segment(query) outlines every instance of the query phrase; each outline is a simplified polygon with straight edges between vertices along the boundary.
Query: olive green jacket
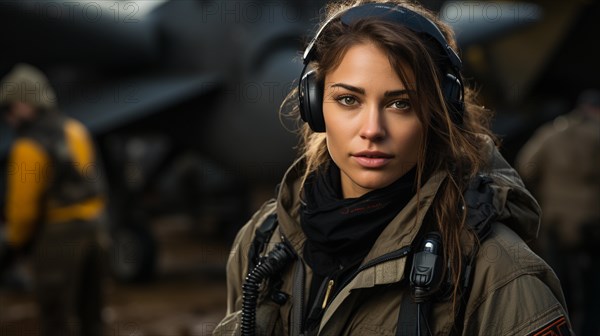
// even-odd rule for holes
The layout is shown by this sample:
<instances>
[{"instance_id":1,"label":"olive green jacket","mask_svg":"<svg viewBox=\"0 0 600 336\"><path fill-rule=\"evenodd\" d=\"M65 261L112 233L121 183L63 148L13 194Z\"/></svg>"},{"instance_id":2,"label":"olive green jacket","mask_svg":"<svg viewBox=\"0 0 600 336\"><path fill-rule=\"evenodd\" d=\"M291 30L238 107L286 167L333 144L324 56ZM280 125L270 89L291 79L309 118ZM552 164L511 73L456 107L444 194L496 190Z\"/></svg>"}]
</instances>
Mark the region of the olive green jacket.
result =
<instances>
[{"instance_id":1,"label":"olive green jacket","mask_svg":"<svg viewBox=\"0 0 600 336\"><path fill-rule=\"evenodd\" d=\"M554 328L571 330L559 281L548 265L530 250L525 241L536 237L539 224L540 210L536 201L523 186L520 178L489 142L483 154L489 157L489 170L487 174L494 179L494 205L499 214L490 234L480 247L475 263L475 271L468 302L465 309L462 331L464 335L527 335ZM406 269L407 250L417 235L421 222L446 175L438 172L427 181L421 191L420 205L415 196L386 227L362 263L357 274L342 288L336 288L337 295L329 298L320 326L319 335L395 335L397 328L409 328L397 324L403 298L413 292L403 279L408 276ZM242 286L247 271L249 246L253 240L255 230L271 213L276 212L279 224L268 245L270 247L284 239L289 242L299 257L281 272L283 283L280 290L290 296L282 306L274 302L263 293L259 298L257 313L257 335L299 335L311 277L311 271L302 258L303 245L306 238L299 223L301 159L288 170L281 185L277 199L267 202L240 231L234 243L227 265L228 307L226 316L214 331L214 335L236 335L240 333ZM434 335L447 335L453 330L454 322L451 302L447 300L433 305L429 321Z\"/></svg>"}]
</instances>

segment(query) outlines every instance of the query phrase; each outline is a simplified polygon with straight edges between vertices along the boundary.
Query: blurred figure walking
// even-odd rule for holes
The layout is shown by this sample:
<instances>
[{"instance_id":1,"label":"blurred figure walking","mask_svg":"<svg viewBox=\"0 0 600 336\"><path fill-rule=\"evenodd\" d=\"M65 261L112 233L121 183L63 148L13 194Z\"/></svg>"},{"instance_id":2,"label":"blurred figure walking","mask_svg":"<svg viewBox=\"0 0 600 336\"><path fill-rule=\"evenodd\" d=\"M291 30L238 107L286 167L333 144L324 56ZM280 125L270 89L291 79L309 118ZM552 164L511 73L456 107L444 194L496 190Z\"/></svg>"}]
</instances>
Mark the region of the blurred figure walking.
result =
<instances>
[{"instance_id":1,"label":"blurred figure walking","mask_svg":"<svg viewBox=\"0 0 600 336\"><path fill-rule=\"evenodd\" d=\"M6 122L16 130L16 139L11 149L8 166L6 207L5 211L7 222L4 241L0 243L0 257L5 265L18 253L31 253L35 288L40 310L42 335L103 335L103 326L101 315L102 299L104 230L102 222L105 205L103 174L96 160L92 140L85 127L78 122L63 115L57 107L55 94L48 80L38 69L26 64L18 64L0 83L0 102Z\"/></svg>"},{"instance_id":2,"label":"blurred figure walking","mask_svg":"<svg viewBox=\"0 0 600 336\"><path fill-rule=\"evenodd\" d=\"M522 149L517 158L516 166L529 189L533 191L543 210L541 240L541 251L561 279L575 329L582 335L599 335L600 325L595 319L600 315L600 229L600 91L588 90L580 94L576 108L570 113L542 126Z\"/></svg>"}]
</instances>

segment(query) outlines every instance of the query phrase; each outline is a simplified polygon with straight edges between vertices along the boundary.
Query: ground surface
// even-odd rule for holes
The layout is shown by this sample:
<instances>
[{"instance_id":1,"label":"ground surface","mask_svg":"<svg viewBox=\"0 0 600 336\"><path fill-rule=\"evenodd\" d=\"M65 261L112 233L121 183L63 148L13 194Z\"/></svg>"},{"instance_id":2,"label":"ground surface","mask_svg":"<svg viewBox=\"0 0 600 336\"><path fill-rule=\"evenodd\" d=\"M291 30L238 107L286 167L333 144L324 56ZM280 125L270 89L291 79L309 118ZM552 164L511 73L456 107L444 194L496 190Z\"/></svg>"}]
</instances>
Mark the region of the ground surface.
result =
<instances>
[{"instance_id":1,"label":"ground surface","mask_svg":"<svg viewBox=\"0 0 600 336\"><path fill-rule=\"evenodd\" d=\"M160 250L158 272L154 280L145 284L125 285L108 280L106 298L107 304L103 314L107 325L106 336L184 336L209 335L224 315L226 307L225 264L229 250L225 243L221 242L197 227L198 224L181 218L174 217L160 220L152 224L152 228L158 240ZM35 336L39 334L37 309L31 291L8 291L3 288L0 292L0 336Z\"/></svg>"}]
</instances>

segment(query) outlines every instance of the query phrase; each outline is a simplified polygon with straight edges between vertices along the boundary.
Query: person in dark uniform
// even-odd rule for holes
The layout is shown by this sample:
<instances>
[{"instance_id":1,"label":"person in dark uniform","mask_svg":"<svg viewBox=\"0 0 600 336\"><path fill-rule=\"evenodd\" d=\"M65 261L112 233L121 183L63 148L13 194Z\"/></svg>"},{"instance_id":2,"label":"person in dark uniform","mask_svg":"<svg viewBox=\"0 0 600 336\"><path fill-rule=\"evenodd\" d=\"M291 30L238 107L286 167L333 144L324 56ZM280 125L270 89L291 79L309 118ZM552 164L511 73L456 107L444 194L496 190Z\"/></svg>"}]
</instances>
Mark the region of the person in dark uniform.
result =
<instances>
[{"instance_id":1,"label":"person in dark uniform","mask_svg":"<svg viewBox=\"0 0 600 336\"><path fill-rule=\"evenodd\" d=\"M62 114L57 106L55 93L43 73L31 65L18 64L1 81L0 101L5 119L10 126L16 130L16 138L9 154L5 213L7 222L0 249L5 261L20 253L31 254L35 290L39 308L42 335L103 335L103 323L101 318L104 265L104 251L106 244L103 221L106 202L102 171L95 155L93 142L86 128L79 122Z\"/></svg>"},{"instance_id":2,"label":"person in dark uniform","mask_svg":"<svg viewBox=\"0 0 600 336\"><path fill-rule=\"evenodd\" d=\"M600 315L600 250L597 245L600 241L600 91L591 89L581 93L578 99L576 108L569 113L541 126L523 147L517 157L516 166L524 181L539 200L543 211L540 245L542 249L541 253L556 271L561 280L575 328L582 335L599 335L600 325L596 318Z\"/></svg>"}]
</instances>

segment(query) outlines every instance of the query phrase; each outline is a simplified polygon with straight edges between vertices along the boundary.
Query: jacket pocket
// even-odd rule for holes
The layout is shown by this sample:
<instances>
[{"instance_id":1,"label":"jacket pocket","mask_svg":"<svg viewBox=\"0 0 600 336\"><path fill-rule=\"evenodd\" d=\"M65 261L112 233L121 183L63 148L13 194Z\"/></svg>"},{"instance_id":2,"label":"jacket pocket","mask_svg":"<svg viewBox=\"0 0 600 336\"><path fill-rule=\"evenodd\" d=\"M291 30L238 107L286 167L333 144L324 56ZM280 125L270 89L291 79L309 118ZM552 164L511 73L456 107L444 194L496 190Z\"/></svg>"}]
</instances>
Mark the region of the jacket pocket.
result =
<instances>
[{"instance_id":1,"label":"jacket pocket","mask_svg":"<svg viewBox=\"0 0 600 336\"><path fill-rule=\"evenodd\" d=\"M225 317L217 326L213 331L213 336L237 336L241 335L240 322L241 324L241 311L237 311L230 314Z\"/></svg>"},{"instance_id":2,"label":"jacket pocket","mask_svg":"<svg viewBox=\"0 0 600 336\"><path fill-rule=\"evenodd\" d=\"M266 301L259 305L256 312L256 335L266 336L273 335L281 335L283 331L281 320L279 313L280 306L274 302ZM216 327L213 332L213 336L237 336L241 335L241 325L242 311L237 311L226 316Z\"/></svg>"},{"instance_id":3,"label":"jacket pocket","mask_svg":"<svg viewBox=\"0 0 600 336\"><path fill-rule=\"evenodd\" d=\"M270 300L267 300L258 306L256 313L256 334L268 336L269 335L281 335L283 332L280 314L280 305Z\"/></svg>"}]
</instances>

